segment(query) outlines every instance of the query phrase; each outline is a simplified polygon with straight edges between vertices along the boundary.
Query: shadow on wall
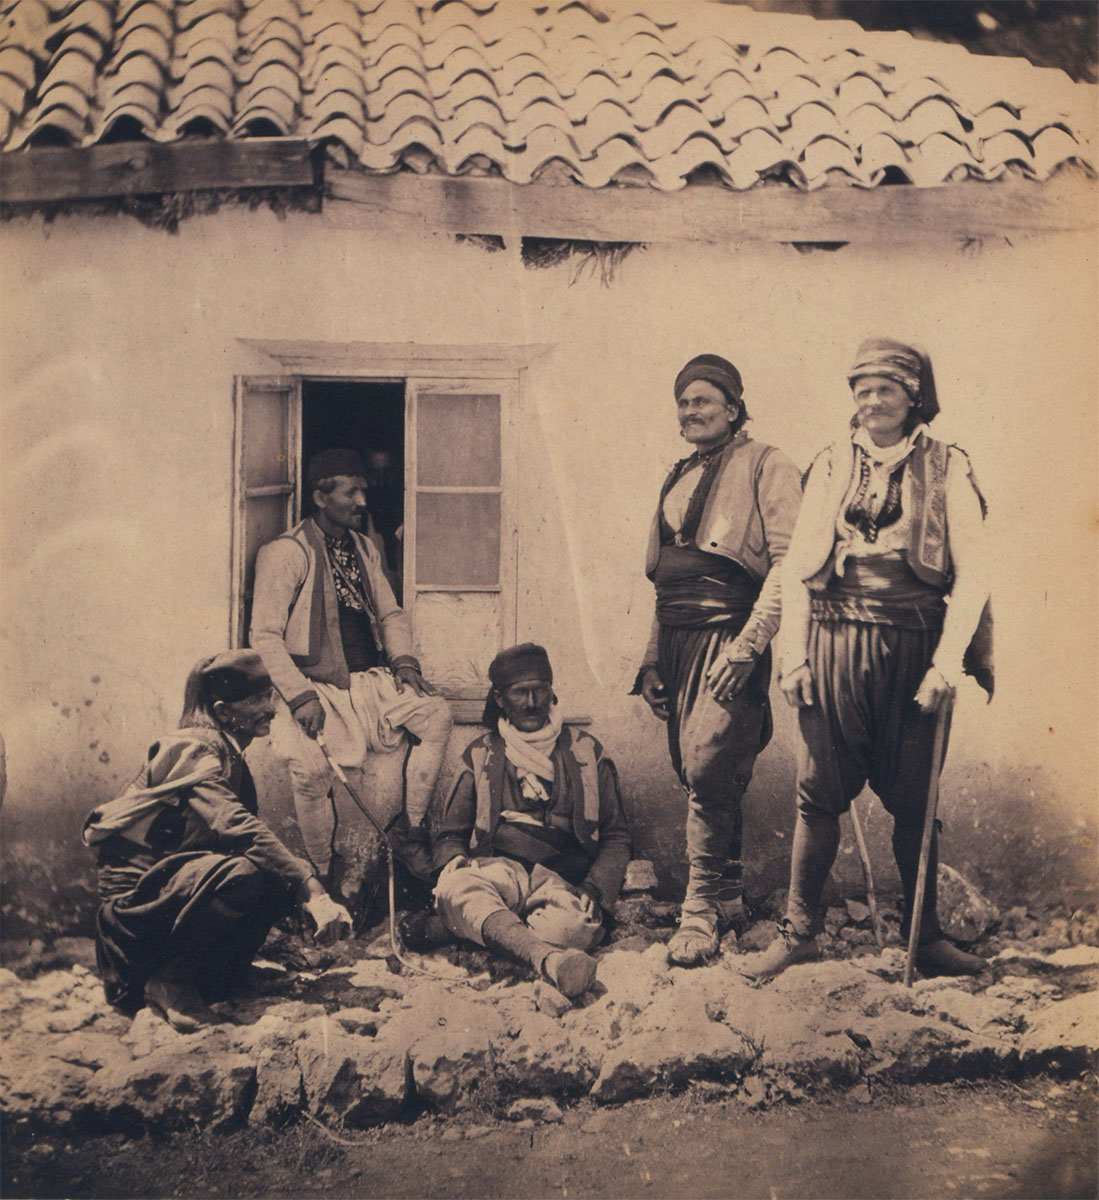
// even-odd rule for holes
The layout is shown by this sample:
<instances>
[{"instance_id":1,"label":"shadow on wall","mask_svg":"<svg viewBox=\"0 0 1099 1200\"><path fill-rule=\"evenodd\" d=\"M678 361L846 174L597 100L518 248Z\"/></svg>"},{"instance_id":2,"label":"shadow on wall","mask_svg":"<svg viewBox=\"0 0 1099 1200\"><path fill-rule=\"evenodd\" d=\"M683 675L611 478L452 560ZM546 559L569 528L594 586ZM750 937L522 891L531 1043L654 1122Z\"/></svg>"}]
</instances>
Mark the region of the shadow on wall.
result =
<instances>
[{"instance_id":1,"label":"shadow on wall","mask_svg":"<svg viewBox=\"0 0 1099 1200\"><path fill-rule=\"evenodd\" d=\"M948 763L942 783L943 861L958 869L1000 907L1019 904L1091 907L1099 877L1096 858L1097 831L1095 813L1065 811L1045 770ZM96 902L94 856L79 842L83 808L56 818L49 836L26 813L16 822L9 810L0 815L1 870L0 913L4 940L52 939L93 933ZM684 844L685 797L671 769L662 733L629 717L603 720L593 729L617 764L634 837L634 856L653 860L664 897L680 899L686 880ZM751 901L787 886L794 807L795 768L788 738L777 739L760 759L745 805L745 884ZM262 742L250 756L265 819L293 851L302 853L285 768ZM890 843L891 821L874 796L866 792L857 800L881 897L899 894ZM377 798L383 821L393 814L399 793L402 753L376 757L362 781L361 795L373 807ZM843 820L841 846L825 902L864 894L863 876L848 817ZM444 796L454 776L460 753L479 730L465 725L455 731L439 785ZM337 784L337 813L350 829L364 823Z\"/></svg>"}]
</instances>

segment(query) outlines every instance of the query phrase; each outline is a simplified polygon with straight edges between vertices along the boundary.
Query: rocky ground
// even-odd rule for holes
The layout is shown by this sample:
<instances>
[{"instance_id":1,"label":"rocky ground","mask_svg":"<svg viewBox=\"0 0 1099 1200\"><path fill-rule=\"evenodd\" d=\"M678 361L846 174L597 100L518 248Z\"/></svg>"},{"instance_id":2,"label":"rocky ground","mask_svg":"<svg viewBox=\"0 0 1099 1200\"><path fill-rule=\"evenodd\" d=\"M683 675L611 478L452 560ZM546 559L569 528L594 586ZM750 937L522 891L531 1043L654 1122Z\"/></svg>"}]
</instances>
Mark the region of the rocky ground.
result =
<instances>
[{"instance_id":1,"label":"rocky ground","mask_svg":"<svg viewBox=\"0 0 1099 1200\"><path fill-rule=\"evenodd\" d=\"M273 1130L304 1123L338 1137L394 1123L444 1122L460 1132L471 1123L505 1120L533 1130L572 1119L576 1112L702 1088L746 1114L813 1098L864 1104L903 1086L933 1082L1000 1080L1013 1087L1039 1077L1091 1093L1099 1060L1099 922L1093 914L982 908L978 896L952 907L990 962L984 975L969 980L922 979L905 989L895 911L886 913L887 949L875 946L865 905L855 901L828 911L823 961L802 965L759 987L737 974L738 955L767 944L774 926L763 919L705 969L668 970L663 951L676 914L673 906L636 893L620 901L615 937L600 952L597 985L576 1004L515 968L471 949L410 958L414 970L394 958L383 926L327 952L310 947L291 934L275 932L254 969L249 994L218 1008L218 1022L193 1034L176 1033L150 1008L130 1020L105 1007L87 939L6 948L0 1101L9 1143L34 1158L34 1142L52 1146L86 1139Z\"/></svg>"}]
</instances>

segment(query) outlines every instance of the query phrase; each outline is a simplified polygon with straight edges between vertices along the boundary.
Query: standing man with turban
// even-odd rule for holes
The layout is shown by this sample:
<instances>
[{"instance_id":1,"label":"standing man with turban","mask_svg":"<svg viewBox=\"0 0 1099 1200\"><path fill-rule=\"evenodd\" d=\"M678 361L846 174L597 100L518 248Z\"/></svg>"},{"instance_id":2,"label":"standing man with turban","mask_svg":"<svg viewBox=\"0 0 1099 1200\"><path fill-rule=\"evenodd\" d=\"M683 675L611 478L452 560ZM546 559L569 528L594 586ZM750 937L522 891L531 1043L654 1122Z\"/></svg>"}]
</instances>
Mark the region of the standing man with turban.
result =
<instances>
[{"instance_id":1,"label":"standing man with turban","mask_svg":"<svg viewBox=\"0 0 1099 1200\"><path fill-rule=\"evenodd\" d=\"M451 935L471 940L502 956L527 965L569 997L581 996L594 980L596 964L587 951L603 939L605 919L618 897L630 856L630 836L623 813L616 770L597 740L584 731L564 729L554 693L552 669L545 648L528 642L501 652L488 668L492 686L482 719L489 731L471 743L434 831L434 863L440 872L435 894L439 915L412 914L401 926L409 948L420 950L445 943Z\"/></svg>"},{"instance_id":2,"label":"standing man with turban","mask_svg":"<svg viewBox=\"0 0 1099 1200\"><path fill-rule=\"evenodd\" d=\"M315 740L322 731L330 753L344 769L361 770L367 753L397 749L406 733L411 744L405 761L403 809L391 834L400 857L413 875L426 881L431 873L429 839L424 823L453 722L449 706L424 677L413 653L411 627L384 574L378 548L360 532L366 511L367 471L358 453L338 448L319 452L310 460L306 476L314 513L258 551L250 636L293 720L276 719L276 745L288 762L297 817L307 853L318 872L330 882L336 822L332 794L333 773Z\"/></svg>"},{"instance_id":3,"label":"standing man with turban","mask_svg":"<svg viewBox=\"0 0 1099 1200\"><path fill-rule=\"evenodd\" d=\"M928 426L940 410L930 359L920 348L888 338L873 338L862 343L848 374L855 407L852 435L824 449L810 466L801 513L785 564L781 686L799 719L797 812L787 913L771 946L743 969L756 979L769 979L794 964L816 958L822 895L839 843L839 818L868 781L893 819L892 844L904 894L903 938L910 933L930 779L941 767L933 752L938 711L946 705L946 729L955 688L965 670L992 696L991 629L983 529L984 504L964 450L931 437ZM926 975L976 974L985 961L960 950L943 937L937 921L937 831L933 831L915 964Z\"/></svg>"},{"instance_id":4,"label":"standing man with turban","mask_svg":"<svg viewBox=\"0 0 1099 1200\"><path fill-rule=\"evenodd\" d=\"M742 803L758 754L770 740L772 726L768 695L771 667L770 642L781 620L779 568L791 536L800 500L800 475L794 464L774 447L753 441L741 429L747 419L741 378L733 363L708 353L688 361L675 380L674 395L681 434L695 451L677 464L663 484L650 535L645 571L656 588L656 610L649 643L633 689L667 725L671 760L688 797L686 833L689 875L679 926L668 945L668 962L687 967L702 964L716 953L724 929L742 932L746 924L741 865Z\"/></svg>"}]
</instances>

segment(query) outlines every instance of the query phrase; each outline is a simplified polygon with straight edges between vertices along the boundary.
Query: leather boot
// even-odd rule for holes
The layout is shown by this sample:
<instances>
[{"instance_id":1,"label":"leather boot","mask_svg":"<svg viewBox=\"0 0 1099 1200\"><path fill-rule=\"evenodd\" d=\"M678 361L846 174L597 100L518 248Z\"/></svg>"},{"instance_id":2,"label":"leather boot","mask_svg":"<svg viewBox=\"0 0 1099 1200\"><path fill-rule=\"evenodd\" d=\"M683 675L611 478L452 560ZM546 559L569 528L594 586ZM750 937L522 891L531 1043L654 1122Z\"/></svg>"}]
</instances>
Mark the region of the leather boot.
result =
<instances>
[{"instance_id":1,"label":"leather boot","mask_svg":"<svg viewBox=\"0 0 1099 1200\"><path fill-rule=\"evenodd\" d=\"M540 976L558 988L566 997L573 998L587 991L594 979L596 967L595 960L580 950L559 948L538 938L518 916L508 910L499 910L486 918L481 929L481 938L486 948L514 962L532 967Z\"/></svg>"},{"instance_id":2,"label":"leather boot","mask_svg":"<svg viewBox=\"0 0 1099 1200\"><path fill-rule=\"evenodd\" d=\"M800 935L787 918L778 923L778 935L767 949L759 954L747 957L738 968L740 974L759 982L764 982L778 975L792 965L819 959L819 948L813 935Z\"/></svg>"},{"instance_id":3,"label":"leather boot","mask_svg":"<svg viewBox=\"0 0 1099 1200\"><path fill-rule=\"evenodd\" d=\"M979 974L988 965L985 959L961 950L943 937L917 947L915 963L920 973L925 976L959 976Z\"/></svg>"}]
</instances>

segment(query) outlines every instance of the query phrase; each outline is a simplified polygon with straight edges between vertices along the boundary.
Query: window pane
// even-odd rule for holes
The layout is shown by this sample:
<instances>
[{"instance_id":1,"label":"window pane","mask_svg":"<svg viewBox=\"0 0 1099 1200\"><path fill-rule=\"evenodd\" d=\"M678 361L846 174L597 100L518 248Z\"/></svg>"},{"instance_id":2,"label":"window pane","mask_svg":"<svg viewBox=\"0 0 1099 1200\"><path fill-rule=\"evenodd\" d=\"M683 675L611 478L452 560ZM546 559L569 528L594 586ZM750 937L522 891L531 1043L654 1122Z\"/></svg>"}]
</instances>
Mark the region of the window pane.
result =
<instances>
[{"instance_id":1,"label":"window pane","mask_svg":"<svg viewBox=\"0 0 1099 1200\"><path fill-rule=\"evenodd\" d=\"M243 422L242 439L244 482L246 487L262 486L287 482L289 478L287 411L287 390L261 391L249 387L242 410Z\"/></svg>"},{"instance_id":2,"label":"window pane","mask_svg":"<svg viewBox=\"0 0 1099 1200\"><path fill-rule=\"evenodd\" d=\"M416 580L418 585L492 586L499 584L500 532L500 496L496 494L444 494L418 493L417 498L416 531Z\"/></svg>"},{"instance_id":3,"label":"window pane","mask_svg":"<svg viewBox=\"0 0 1099 1200\"><path fill-rule=\"evenodd\" d=\"M500 397L496 395L421 394L418 399L417 440L417 472L419 484L425 486L497 486L500 482Z\"/></svg>"}]
</instances>

